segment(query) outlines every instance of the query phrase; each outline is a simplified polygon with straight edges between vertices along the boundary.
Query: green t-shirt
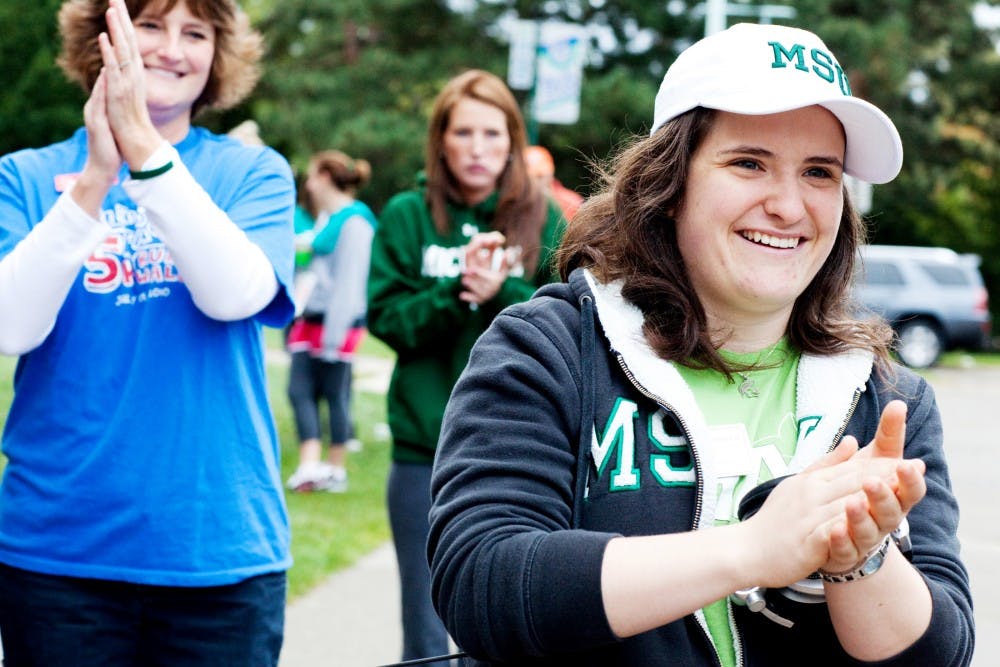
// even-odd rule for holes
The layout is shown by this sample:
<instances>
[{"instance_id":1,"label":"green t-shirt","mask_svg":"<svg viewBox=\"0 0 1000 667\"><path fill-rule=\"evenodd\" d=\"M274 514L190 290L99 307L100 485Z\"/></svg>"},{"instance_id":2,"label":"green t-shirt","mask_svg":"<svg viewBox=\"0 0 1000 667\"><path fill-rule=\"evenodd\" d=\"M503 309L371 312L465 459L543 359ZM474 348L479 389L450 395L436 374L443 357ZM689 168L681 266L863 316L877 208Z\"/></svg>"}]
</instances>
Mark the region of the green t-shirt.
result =
<instances>
[{"instance_id":1,"label":"green t-shirt","mask_svg":"<svg viewBox=\"0 0 1000 667\"><path fill-rule=\"evenodd\" d=\"M692 391L712 434L711 447L726 447L730 454L715 492L717 498L715 525L724 525L736 522L737 499L759 484L783 474L795 451L798 429L795 415L797 370L800 357L784 338L774 346L758 352L739 354L721 351L726 362L760 367L735 375L733 383L720 373L710 370L694 370L677 364L677 369ZM735 667L736 661L727 598L704 607L704 612L710 633L724 667Z\"/></svg>"}]
</instances>

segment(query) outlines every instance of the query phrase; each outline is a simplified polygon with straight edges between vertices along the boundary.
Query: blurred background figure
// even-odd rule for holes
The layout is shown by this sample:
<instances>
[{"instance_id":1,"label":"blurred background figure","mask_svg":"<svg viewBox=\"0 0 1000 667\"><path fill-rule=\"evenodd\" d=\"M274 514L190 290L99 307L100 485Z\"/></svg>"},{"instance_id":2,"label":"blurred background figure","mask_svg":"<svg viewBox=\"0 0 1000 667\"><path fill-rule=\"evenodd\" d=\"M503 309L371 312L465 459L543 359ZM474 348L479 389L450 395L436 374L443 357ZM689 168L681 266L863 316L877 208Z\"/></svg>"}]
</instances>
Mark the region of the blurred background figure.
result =
<instances>
[{"instance_id":1,"label":"blurred background figure","mask_svg":"<svg viewBox=\"0 0 1000 667\"><path fill-rule=\"evenodd\" d=\"M365 333L366 291L372 240L377 220L367 205L355 198L356 192L370 180L371 168L367 161L353 158L339 151L330 150L318 153L311 158L304 187L309 200L317 211L316 228L296 234L296 245L311 255L306 274L309 287L295 296L304 300L296 306L301 309L288 334L287 346L291 356L288 391L300 440L298 466L287 482L287 488L297 492L317 490L341 492L347 491L346 454L354 434L350 410L353 356ZM320 400L325 401L329 413L330 441L326 462L322 460Z\"/></svg>"},{"instance_id":2,"label":"blurred background figure","mask_svg":"<svg viewBox=\"0 0 1000 667\"><path fill-rule=\"evenodd\" d=\"M228 136L236 139L249 146L264 146L265 144L260 135L260 128L258 123L252 119L248 119L235 126L227 132Z\"/></svg>"},{"instance_id":3,"label":"blurred background figure","mask_svg":"<svg viewBox=\"0 0 1000 667\"><path fill-rule=\"evenodd\" d=\"M435 100L428 128L424 176L417 188L395 195L384 208L373 246L369 294L369 329L398 353L388 395L388 416L393 442L387 497L391 528L400 572L404 660L446 654L449 646L447 633L432 607L426 550L431 471L444 409L454 383L466 365L472 345L503 307L528 299L536 288L554 279L551 255L558 244L564 224L560 213L528 176L524 157L526 130L516 99L501 79L482 70L470 70L448 81Z\"/></svg>"},{"instance_id":4,"label":"blurred background figure","mask_svg":"<svg viewBox=\"0 0 1000 667\"><path fill-rule=\"evenodd\" d=\"M564 186L555 176L555 167L552 155L546 148L537 145L527 146L525 153L525 160L527 165L528 173L545 193L556 201L566 219L571 221L584 199L580 194Z\"/></svg>"}]
</instances>

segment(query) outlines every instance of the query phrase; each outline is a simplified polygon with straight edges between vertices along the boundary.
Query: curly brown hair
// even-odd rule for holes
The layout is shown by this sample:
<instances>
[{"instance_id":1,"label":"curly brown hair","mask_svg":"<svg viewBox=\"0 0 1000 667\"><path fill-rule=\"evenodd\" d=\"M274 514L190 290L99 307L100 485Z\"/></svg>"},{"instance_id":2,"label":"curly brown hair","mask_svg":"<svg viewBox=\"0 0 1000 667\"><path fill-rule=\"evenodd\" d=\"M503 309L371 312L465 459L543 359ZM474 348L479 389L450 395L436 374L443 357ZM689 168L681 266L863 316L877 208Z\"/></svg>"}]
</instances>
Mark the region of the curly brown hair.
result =
<instances>
[{"instance_id":1,"label":"curly brown hair","mask_svg":"<svg viewBox=\"0 0 1000 667\"><path fill-rule=\"evenodd\" d=\"M556 260L563 280L577 267L588 267L601 282L623 280L622 295L644 313L644 336L658 355L667 360L697 368L710 368L728 375L740 369L726 363L718 351L703 308L691 284L678 244L672 213L684 205L686 179L693 156L713 126L717 112L698 107L666 123L650 137L637 137L613 159L610 169L596 168L604 184L601 192L586 201L568 227ZM786 333L792 346L803 352L825 355L857 348L871 350L885 366L893 331L884 322L857 318L850 294L858 249L867 236L864 223L844 189L845 204L833 249L815 277L795 302Z\"/></svg>"},{"instance_id":2,"label":"curly brown hair","mask_svg":"<svg viewBox=\"0 0 1000 667\"><path fill-rule=\"evenodd\" d=\"M251 27L247 16L233 0L124 0L131 17L136 17L149 7L159 14L166 14L179 2L183 2L196 17L210 23L215 29L215 53L210 74L205 88L192 107L192 117L204 109L224 110L236 106L252 91L260 76L259 61L263 54L263 41L261 35ZM87 93L91 91L103 64L97 41L99 33L107 31L105 13L108 7L107 0L67 0L58 11L58 23L63 46L56 61L69 79L81 85Z\"/></svg>"},{"instance_id":3,"label":"curly brown hair","mask_svg":"<svg viewBox=\"0 0 1000 667\"><path fill-rule=\"evenodd\" d=\"M471 99L496 107L504 113L510 140L510 158L498 181L499 199L492 227L505 235L508 245L521 247L523 264L529 273L535 269L540 251L541 232L546 220L546 198L528 175L524 156L527 145L527 132L517 101L507 86L499 77L482 70L469 70L450 80L436 96L429 124L425 160L428 202L436 228L443 235L451 228L447 212L447 201L464 202L457 181L450 172L442 156L444 136L453 109L461 99Z\"/></svg>"}]
</instances>

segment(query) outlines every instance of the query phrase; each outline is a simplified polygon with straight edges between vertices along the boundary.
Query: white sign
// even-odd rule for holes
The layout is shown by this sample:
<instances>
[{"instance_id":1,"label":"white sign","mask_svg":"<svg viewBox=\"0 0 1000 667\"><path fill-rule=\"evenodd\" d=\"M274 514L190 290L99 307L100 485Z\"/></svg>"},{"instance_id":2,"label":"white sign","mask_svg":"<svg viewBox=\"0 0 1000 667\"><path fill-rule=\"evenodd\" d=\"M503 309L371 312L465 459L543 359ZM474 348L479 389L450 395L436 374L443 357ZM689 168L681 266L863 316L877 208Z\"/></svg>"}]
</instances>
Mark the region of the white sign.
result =
<instances>
[{"instance_id":1,"label":"white sign","mask_svg":"<svg viewBox=\"0 0 1000 667\"><path fill-rule=\"evenodd\" d=\"M535 77L535 59L539 28L537 22L526 20L517 20L511 22L509 29L510 46L507 79L508 85L515 90L529 90L533 86Z\"/></svg>"},{"instance_id":2,"label":"white sign","mask_svg":"<svg viewBox=\"0 0 1000 667\"><path fill-rule=\"evenodd\" d=\"M588 43L586 30L579 24L547 22L541 26L537 50L536 77L532 110L532 116L538 123L573 124L578 120L579 114L580 93L582 85L583 66L586 56Z\"/></svg>"}]
</instances>

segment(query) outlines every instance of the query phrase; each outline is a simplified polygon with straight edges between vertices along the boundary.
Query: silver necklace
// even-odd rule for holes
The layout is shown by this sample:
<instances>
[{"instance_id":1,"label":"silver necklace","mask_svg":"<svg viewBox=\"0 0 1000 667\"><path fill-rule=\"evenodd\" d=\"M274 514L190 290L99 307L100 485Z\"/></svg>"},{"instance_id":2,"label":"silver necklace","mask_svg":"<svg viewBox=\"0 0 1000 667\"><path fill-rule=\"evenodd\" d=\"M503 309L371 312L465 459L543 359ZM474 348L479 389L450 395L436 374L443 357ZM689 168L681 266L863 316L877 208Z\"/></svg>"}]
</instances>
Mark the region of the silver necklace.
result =
<instances>
[{"instance_id":1,"label":"silver necklace","mask_svg":"<svg viewBox=\"0 0 1000 667\"><path fill-rule=\"evenodd\" d=\"M744 373L737 373L737 375L741 381L738 387L738 391L741 396L745 398L751 399L759 397L759 392L753 379Z\"/></svg>"},{"instance_id":2,"label":"silver necklace","mask_svg":"<svg viewBox=\"0 0 1000 667\"><path fill-rule=\"evenodd\" d=\"M759 397L760 393L753 378L749 376L748 372L738 372L734 373L739 377L740 382L737 388L739 393L743 398L752 399ZM754 364L755 369L762 366L772 355L780 343L774 344L765 356Z\"/></svg>"}]
</instances>

